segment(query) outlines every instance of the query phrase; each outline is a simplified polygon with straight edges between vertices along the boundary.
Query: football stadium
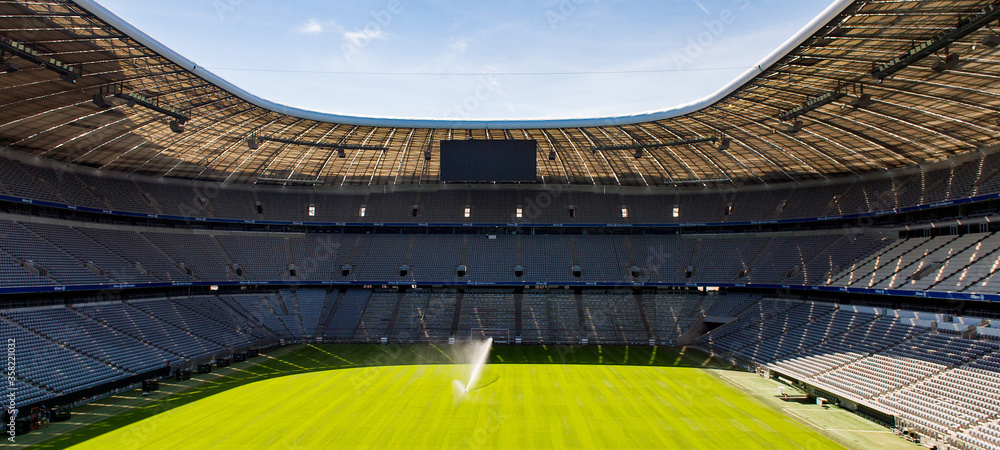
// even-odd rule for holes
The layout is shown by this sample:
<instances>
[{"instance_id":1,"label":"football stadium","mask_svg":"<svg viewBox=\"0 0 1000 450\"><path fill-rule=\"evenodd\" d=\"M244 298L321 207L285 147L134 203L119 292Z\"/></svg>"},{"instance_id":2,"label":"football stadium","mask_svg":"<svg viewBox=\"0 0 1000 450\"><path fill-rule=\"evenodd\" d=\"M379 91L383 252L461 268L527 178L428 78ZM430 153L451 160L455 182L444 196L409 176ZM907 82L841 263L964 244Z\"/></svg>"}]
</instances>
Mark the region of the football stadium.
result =
<instances>
[{"instance_id":1,"label":"football stadium","mask_svg":"<svg viewBox=\"0 0 1000 450\"><path fill-rule=\"evenodd\" d=\"M414 118L337 114L290 106L255 95L189 59L95 0L0 0L0 329L6 348L2 394L5 447L105 449L216 448L901 448L1000 449L1000 49L1000 2L985 0L834 1L760 61L700 100L640 114L539 119ZM262 60L280 69L283 55L269 54ZM218 0L227 9L242 2Z\"/></svg>"}]
</instances>

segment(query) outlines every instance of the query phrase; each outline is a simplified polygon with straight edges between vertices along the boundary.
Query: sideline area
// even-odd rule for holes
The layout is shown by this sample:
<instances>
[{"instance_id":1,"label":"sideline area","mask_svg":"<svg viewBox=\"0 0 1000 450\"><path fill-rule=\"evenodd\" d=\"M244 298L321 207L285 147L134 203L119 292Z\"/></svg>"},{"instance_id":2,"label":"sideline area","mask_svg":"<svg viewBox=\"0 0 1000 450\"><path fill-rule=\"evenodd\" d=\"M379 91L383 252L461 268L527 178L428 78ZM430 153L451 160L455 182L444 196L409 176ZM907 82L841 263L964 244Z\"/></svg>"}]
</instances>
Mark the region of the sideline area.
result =
<instances>
[{"instance_id":1,"label":"sideline area","mask_svg":"<svg viewBox=\"0 0 1000 450\"><path fill-rule=\"evenodd\" d=\"M771 379L763 378L753 372L713 369L706 370L750 396L772 408L776 409L817 431L834 441L848 448L857 449L879 448L884 449L914 449L922 446L905 440L895 435L891 429L882 426L836 406L819 406L812 400L794 400L796 389ZM783 387L792 399L784 400L776 394L776 387Z\"/></svg>"}]
</instances>

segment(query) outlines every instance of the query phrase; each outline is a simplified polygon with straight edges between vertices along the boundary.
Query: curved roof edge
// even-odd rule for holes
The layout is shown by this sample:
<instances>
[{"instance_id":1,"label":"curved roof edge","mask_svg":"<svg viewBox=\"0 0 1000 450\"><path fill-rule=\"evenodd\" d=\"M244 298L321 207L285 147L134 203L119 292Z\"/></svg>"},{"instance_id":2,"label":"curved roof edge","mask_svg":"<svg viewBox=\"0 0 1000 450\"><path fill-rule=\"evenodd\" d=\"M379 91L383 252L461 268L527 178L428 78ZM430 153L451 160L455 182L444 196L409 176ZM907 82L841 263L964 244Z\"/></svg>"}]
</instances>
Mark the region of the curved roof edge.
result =
<instances>
[{"instance_id":1,"label":"curved roof edge","mask_svg":"<svg viewBox=\"0 0 1000 450\"><path fill-rule=\"evenodd\" d=\"M473 129L566 128L625 125L667 119L699 111L721 100L731 94L785 56L847 8L855 0L835 0L820 14L778 48L738 77L714 93L699 100L664 110L628 115L594 118L499 120L482 119L474 120L430 119L353 116L321 112L288 106L259 97L239 87L188 59L164 44L156 40L94 0L74 0L75 3L164 57L215 85L246 101L259 107L290 116L310 120L351 125L381 127Z\"/></svg>"}]
</instances>

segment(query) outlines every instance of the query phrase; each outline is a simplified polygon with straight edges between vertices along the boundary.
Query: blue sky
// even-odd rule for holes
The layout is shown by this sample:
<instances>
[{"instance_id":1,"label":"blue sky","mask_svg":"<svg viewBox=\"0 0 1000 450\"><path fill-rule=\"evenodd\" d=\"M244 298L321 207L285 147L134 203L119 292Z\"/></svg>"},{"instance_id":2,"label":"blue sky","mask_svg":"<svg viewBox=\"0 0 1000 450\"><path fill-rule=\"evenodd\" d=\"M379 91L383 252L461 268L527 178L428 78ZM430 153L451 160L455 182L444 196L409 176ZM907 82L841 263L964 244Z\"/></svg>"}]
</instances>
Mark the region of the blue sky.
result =
<instances>
[{"instance_id":1,"label":"blue sky","mask_svg":"<svg viewBox=\"0 0 1000 450\"><path fill-rule=\"evenodd\" d=\"M292 106L340 114L387 117L490 119L522 119L608 116L660 110L702 98L723 86L782 44L829 5L830 0L505 0L501 1L411 0L330 1L326 0L99 0L104 6L193 61L258 96Z\"/></svg>"}]
</instances>

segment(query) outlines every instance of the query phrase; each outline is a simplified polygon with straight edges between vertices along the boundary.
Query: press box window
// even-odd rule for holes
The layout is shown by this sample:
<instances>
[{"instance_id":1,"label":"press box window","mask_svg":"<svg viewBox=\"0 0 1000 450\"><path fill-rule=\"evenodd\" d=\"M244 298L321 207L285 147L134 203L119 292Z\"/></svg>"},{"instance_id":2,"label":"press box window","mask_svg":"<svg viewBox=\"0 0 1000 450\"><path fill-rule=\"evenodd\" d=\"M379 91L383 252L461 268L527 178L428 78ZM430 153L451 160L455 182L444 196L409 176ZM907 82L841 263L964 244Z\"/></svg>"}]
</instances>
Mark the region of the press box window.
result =
<instances>
[{"instance_id":1,"label":"press box window","mask_svg":"<svg viewBox=\"0 0 1000 450\"><path fill-rule=\"evenodd\" d=\"M627 218L628 216L628 211L626 206L622 206L621 209L622 216L623 218Z\"/></svg>"},{"instance_id":2,"label":"press box window","mask_svg":"<svg viewBox=\"0 0 1000 450\"><path fill-rule=\"evenodd\" d=\"M675 205L673 208L672 216L675 218L678 218L680 214L680 210L679 206Z\"/></svg>"},{"instance_id":3,"label":"press box window","mask_svg":"<svg viewBox=\"0 0 1000 450\"><path fill-rule=\"evenodd\" d=\"M523 208L519 206L519 207L516 208L516 217L519 218L523 218Z\"/></svg>"},{"instance_id":4,"label":"press box window","mask_svg":"<svg viewBox=\"0 0 1000 450\"><path fill-rule=\"evenodd\" d=\"M310 204L308 207L308 216L311 217L315 217L316 213L316 209L315 205Z\"/></svg>"},{"instance_id":5,"label":"press box window","mask_svg":"<svg viewBox=\"0 0 1000 450\"><path fill-rule=\"evenodd\" d=\"M471 216L471 208L467 206L464 209L464 217L466 218L470 218Z\"/></svg>"},{"instance_id":6,"label":"press box window","mask_svg":"<svg viewBox=\"0 0 1000 450\"><path fill-rule=\"evenodd\" d=\"M365 217L366 213L366 206L361 206L359 210L359 216L361 217Z\"/></svg>"}]
</instances>

